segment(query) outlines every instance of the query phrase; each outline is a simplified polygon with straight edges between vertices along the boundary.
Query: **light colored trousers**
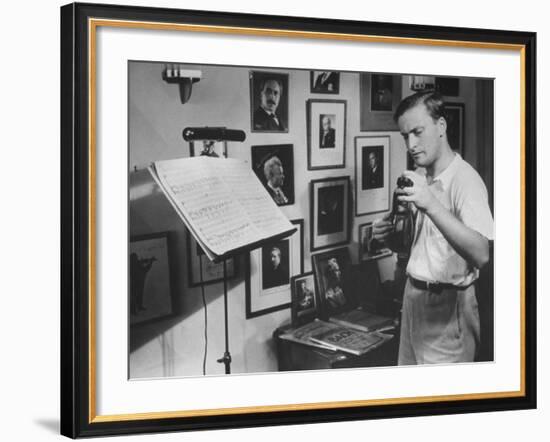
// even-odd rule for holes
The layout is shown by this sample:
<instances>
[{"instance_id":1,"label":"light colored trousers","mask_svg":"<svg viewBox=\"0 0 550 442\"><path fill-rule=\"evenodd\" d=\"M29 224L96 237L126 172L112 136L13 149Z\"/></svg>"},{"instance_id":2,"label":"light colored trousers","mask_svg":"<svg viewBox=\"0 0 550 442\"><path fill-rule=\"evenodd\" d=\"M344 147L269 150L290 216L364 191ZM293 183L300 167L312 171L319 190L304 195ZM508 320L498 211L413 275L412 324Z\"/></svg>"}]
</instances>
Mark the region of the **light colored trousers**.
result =
<instances>
[{"instance_id":1,"label":"light colored trousers","mask_svg":"<svg viewBox=\"0 0 550 442\"><path fill-rule=\"evenodd\" d=\"M465 289L447 289L436 293L414 287L408 279L404 291L398 365L407 365L439 363L473 362L480 337L480 329L478 307L473 284Z\"/></svg>"}]
</instances>

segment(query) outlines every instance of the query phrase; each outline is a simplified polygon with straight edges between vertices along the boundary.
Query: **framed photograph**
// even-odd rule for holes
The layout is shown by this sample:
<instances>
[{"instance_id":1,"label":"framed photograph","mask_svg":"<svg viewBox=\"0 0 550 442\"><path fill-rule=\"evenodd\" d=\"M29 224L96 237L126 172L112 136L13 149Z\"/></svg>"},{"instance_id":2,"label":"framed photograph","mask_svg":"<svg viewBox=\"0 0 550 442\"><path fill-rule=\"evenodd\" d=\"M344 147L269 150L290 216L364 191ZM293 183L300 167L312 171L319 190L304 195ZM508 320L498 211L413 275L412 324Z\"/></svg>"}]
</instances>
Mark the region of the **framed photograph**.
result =
<instances>
[{"instance_id":1,"label":"framed photograph","mask_svg":"<svg viewBox=\"0 0 550 442\"><path fill-rule=\"evenodd\" d=\"M372 242L372 222L359 224L358 228L359 262L374 260L389 256L391 256L393 252L388 248L381 248L377 249Z\"/></svg>"},{"instance_id":2,"label":"framed photograph","mask_svg":"<svg viewBox=\"0 0 550 442\"><path fill-rule=\"evenodd\" d=\"M291 277L303 273L304 219L290 221L298 228L296 232L287 238L267 244L262 247L251 252L245 265L246 273L245 279L246 285L246 319L254 318L291 307Z\"/></svg>"},{"instance_id":3,"label":"framed photograph","mask_svg":"<svg viewBox=\"0 0 550 442\"><path fill-rule=\"evenodd\" d=\"M364 73L360 75L360 131L398 131L397 125L393 120L393 115L402 97L402 76L389 74L372 74Z\"/></svg>"},{"instance_id":4,"label":"framed photograph","mask_svg":"<svg viewBox=\"0 0 550 442\"><path fill-rule=\"evenodd\" d=\"M219 158L228 158L227 149L227 141L209 140L198 140L189 142L190 150L190 157L201 156L209 156Z\"/></svg>"},{"instance_id":5,"label":"framed photograph","mask_svg":"<svg viewBox=\"0 0 550 442\"><path fill-rule=\"evenodd\" d=\"M532 408L536 407L536 77L536 33L311 19L76 3L61 7L61 423L61 432L69 438L254 426ZM298 235L277 246L288 265L288 280L263 268L278 260L278 253L260 249L250 258L249 277L228 283L228 297L215 285L206 286L204 303L199 290L185 286L185 226L146 169L154 161L188 156L180 135L185 126L223 126L247 132L249 145L287 143L295 145L295 205L284 209L300 220L309 216L311 250L349 243L352 223L350 176L354 166L345 162L344 129L367 131L398 131L392 121L393 101L410 96L409 75L459 77L461 90L469 82L476 94L460 95L473 125L463 134L469 160L485 182L491 211L497 215L495 235L498 258L484 266L473 286L483 288L479 300L494 302L494 309L479 306L480 317L490 318L480 336L493 336L486 362L436 363L425 366L333 369L279 373L273 332L290 321L291 277L303 274ZM131 240L136 234L173 231L177 238L165 249L161 240L144 284L161 268L161 250L175 249L178 269L169 272L182 305L177 317L132 327L129 302ZM341 73L339 94L346 102L310 102L309 112L288 114L289 99L304 103L310 91L310 72L319 68L319 54L331 52L330 68ZM189 352L224 348L224 302L226 298L233 374L225 373L218 351L208 351L204 373L203 358L189 358ZM394 75L402 81L392 82L392 112L387 109L383 93L373 99L371 88L372 73ZM134 330L143 335L138 353L143 380L129 379L128 344ZM254 125L254 112L261 108L263 92L278 121ZM163 80L165 63L189 63L176 85ZM335 147L321 147L322 114L335 130ZM389 151L391 182L407 164L402 152ZM133 304L136 314L168 312L166 295L159 306ZM252 162L247 149L234 149L228 140L231 159ZM344 167L340 177L307 172L312 168ZM298 156L299 139L309 133L307 170L305 156ZM346 123L346 108L361 111L360 121ZM310 201L304 191L311 178ZM494 102L507 112L494 112ZM359 85L360 94L347 94ZM139 174L139 184L128 178ZM303 95L289 97L293 90Z\"/></svg>"},{"instance_id":6,"label":"framed photograph","mask_svg":"<svg viewBox=\"0 0 550 442\"><path fill-rule=\"evenodd\" d=\"M459 153L464 157L464 135L465 107L464 103L445 102L445 108L447 124L447 137L451 148Z\"/></svg>"},{"instance_id":7,"label":"framed photograph","mask_svg":"<svg viewBox=\"0 0 550 442\"><path fill-rule=\"evenodd\" d=\"M250 79L251 126L251 132L280 132L285 133L289 131L289 78L288 74L277 72L251 71L249 75Z\"/></svg>"},{"instance_id":8,"label":"framed photograph","mask_svg":"<svg viewBox=\"0 0 550 442\"><path fill-rule=\"evenodd\" d=\"M341 177L317 179L310 182L310 245L312 251L324 248L348 243L350 239L351 213L351 206L350 179L347 175Z\"/></svg>"},{"instance_id":9,"label":"framed photograph","mask_svg":"<svg viewBox=\"0 0 550 442\"><path fill-rule=\"evenodd\" d=\"M345 168L346 115L346 100L322 100L312 99L307 101L308 143L308 170L315 170L339 168Z\"/></svg>"},{"instance_id":10,"label":"framed photograph","mask_svg":"<svg viewBox=\"0 0 550 442\"><path fill-rule=\"evenodd\" d=\"M187 238L188 276L188 283L189 287L196 287L204 285L222 282L224 277L224 262L216 263L210 260L196 241L191 234L187 233ZM226 260L226 277L228 281L236 276L236 261L233 257Z\"/></svg>"},{"instance_id":11,"label":"framed photograph","mask_svg":"<svg viewBox=\"0 0 550 442\"><path fill-rule=\"evenodd\" d=\"M294 204L294 156L292 144L279 145L251 146L252 166L254 171L277 205L282 206Z\"/></svg>"},{"instance_id":12,"label":"framed photograph","mask_svg":"<svg viewBox=\"0 0 550 442\"><path fill-rule=\"evenodd\" d=\"M292 300L291 309L291 318L293 326L298 326L310 322L316 318L318 313L318 298L316 292L316 286L313 272L309 272L291 277L291 296Z\"/></svg>"},{"instance_id":13,"label":"framed photograph","mask_svg":"<svg viewBox=\"0 0 550 442\"><path fill-rule=\"evenodd\" d=\"M435 88L441 95L449 97L457 97L460 95L459 78L449 77L435 77Z\"/></svg>"},{"instance_id":14,"label":"framed photograph","mask_svg":"<svg viewBox=\"0 0 550 442\"><path fill-rule=\"evenodd\" d=\"M312 255L312 265L317 285L319 303L322 316L325 319L351 309L356 303L352 292L351 275L351 258L347 247L340 248L318 253Z\"/></svg>"},{"instance_id":15,"label":"framed photograph","mask_svg":"<svg viewBox=\"0 0 550 442\"><path fill-rule=\"evenodd\" d=\"M174 257L170 251L169 232L132 237L130 241L129 256L129 285L128 302L129 320L130 326L146 323L172 316L176 310L176 301L174 296L172 272L174 267L173 261Z\"/></svg>"},{"instance_id":16,"label":"framed photograph","mask_svg":"<svg viewBox=\"0 0 550 442\"><path fill-rule=\"evenodd\" d=\"M340 73L333 71L310 71L310 89L311 93L326 94L339 94L340 78Z\"/></svg>"},{"instance_id":17,"label":"framed photograph","mask_svg":"<svg viewBox=\"0 0 550 442\"><path fill-rule=\"evenodd\" d=\"M355 141L355 215L358 216L378 212L386 211L390 209L390 136L357 136Z\"/></svg>"}]
</instances>

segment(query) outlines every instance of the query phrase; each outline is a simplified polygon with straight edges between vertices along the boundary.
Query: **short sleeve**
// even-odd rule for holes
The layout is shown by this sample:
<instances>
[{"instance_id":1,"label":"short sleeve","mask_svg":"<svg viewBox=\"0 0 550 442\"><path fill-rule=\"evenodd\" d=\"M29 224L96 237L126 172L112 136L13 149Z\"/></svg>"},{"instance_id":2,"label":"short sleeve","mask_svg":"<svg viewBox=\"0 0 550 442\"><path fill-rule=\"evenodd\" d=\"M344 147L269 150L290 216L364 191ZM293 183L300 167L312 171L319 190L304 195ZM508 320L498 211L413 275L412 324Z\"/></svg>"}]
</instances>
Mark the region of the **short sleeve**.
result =
<instances>
[{"instance_id":1,"label":"short sleeve","mask_svg":"<svg viewBox=\"0 0 550 442\"><path fill-rule=\"evenodd\" d=\"M455 193L456 197L455 204L456 215L465 225L481 234L490 240L494 240L494 224L488 201L488 193L485 185L479 174L472 168L468 168L466 173L460 174L460 178L455 182L456 186Z\"/></svg>"}]
</instances>

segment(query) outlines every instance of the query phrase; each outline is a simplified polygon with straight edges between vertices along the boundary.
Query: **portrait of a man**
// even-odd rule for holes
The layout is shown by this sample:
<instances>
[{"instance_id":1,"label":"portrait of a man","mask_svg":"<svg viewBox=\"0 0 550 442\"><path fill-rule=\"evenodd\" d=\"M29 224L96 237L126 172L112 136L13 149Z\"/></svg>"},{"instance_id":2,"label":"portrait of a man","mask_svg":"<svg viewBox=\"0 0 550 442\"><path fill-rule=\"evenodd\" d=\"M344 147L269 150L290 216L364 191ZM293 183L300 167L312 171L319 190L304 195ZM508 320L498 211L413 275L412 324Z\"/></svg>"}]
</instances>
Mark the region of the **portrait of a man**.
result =
<instances>
[{"instance_id":1,"label":"portrait of a man","mask_svg":"<svg viewBox=\"0 0 550 442\"><path fill-rule=\"evenodd\" d=\"M371 102L371 111L392 111L393 95L393 88L392 75L387 75L373 74L372 77Z\"/></svg>"},{"instance_id":2,"label":"portrait of a man","mask_svg":"<svg viewBox=\"0 0 550 442\"><path fill-rule=\"evenodd\" d=\"M319 125L320 129L319 140L321 149L328 148L335 148L335 130L333 127L333 122L337 116L330 114L321 114L319 117L320 124Z\"/></svg>"},{"instance_id":3,"label":"portrait of a man","mask_svg":"<svg viewBox=\"0 0 550 442\"><path fill-rule=\"evenodd\" d=\"M286 96L288 84L288 75L272 73L255 72L251 74L251 99L253 112L252 115L252 131L269 132L288 132L288 100Z\"/></svg>"},{"instance_id":4,"label":"portrait of a man","mask_svg":"<svg viewBox=\"0 0 550 442\"><path fill-rule=\"evenodd\" d=\"M310 309L314 306L314 293L313 289L308 286L308 279L302 279L297 281L296 282L297 304L297 308L298 312Z\"/></svg>"},{"instance_id":5,"label":"portrait of a man","mask_svg":"<svg viewBox=\"0 0 550 442\"><path fill-rule=\"evenodd\" d=\"M288 240L283 240L271 245L265 246L262 249L262 287L264 290L288 284L290 279L289 270L289 245Z\"/></svg>"},{"instance_id":6,"label":"portrait of a man","mask_svg":"<svg viewBox=\"0 0 550 442\"><path fill-rule=\"evenodd\" d=\"M366 146L362 148L362 172L363 170L362 179L362 190L381 188L384 187L383 146Z\"/></svg>"},{"instance_id":7,"label":"portrait of a man","mask_svg":"<svg viewBox=\"0 0 550 442\"><path fill-rule=\"evenodd\" d=\"M328 306L334 309L338 309L345 306L347 302L346 297L344 293L342 273L337 257L332 257L328 259L325 270L326 290L324 295Z\"/></svg>"},{"instance_id":8,"label":"portrait of a man","mask_svg":"<svg viewBox=\"0 0 550 442\"><path fill-rule=\"evenodd\" d=\"M311 71L311 93L330 93L335 94L339 93L340 74L338 72L330 71Z\"/></svg>"},{"instance_id":9,"label":"portrait of a man","mask_svg":"<svg viewBox=\"0 0 550 442\"><path fill-rule=\"evenodd\" d=\"M252 146L252 159L254 171L262 183L277 205L281 206L293 204L294 200L293 152L293 145L268 145L266 146Z\"/></svg>"},{"instance_id":10,"label":"portrait of a man","mask_svg":"<svg viewBox=\"0 0 550 442\"><path fill-rule=\"evenodd\" d=\"M318 217L318 234L323 235L340 232L344 231L344 185L336 185L332 186L322 187L318 189L318 206L319 210Z\"/></svg>"}]
</instances>

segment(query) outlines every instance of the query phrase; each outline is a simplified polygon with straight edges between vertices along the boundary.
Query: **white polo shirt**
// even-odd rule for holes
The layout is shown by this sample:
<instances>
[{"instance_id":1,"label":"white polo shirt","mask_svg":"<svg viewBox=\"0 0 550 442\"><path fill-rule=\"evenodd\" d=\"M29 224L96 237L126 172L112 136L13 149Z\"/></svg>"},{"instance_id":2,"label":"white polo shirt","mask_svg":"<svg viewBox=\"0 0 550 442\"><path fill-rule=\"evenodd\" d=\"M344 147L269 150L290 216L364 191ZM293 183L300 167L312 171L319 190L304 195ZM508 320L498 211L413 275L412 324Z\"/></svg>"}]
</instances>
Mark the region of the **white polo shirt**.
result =
<instances>
[{"instance_id":1,"label":"white polo shirt","mask_svg":"<svg viewBox=\"0 0 550 442\"><path fill-rule=\"evenodd\" d=\"M489 206L486 186L476 170L457 153L454 159L444 171L434 178L429 188L442 205L464 224L490 240L494 240L493 219ZM407 273L414 278L425 281L450 283L459 286L466 286L472 283L479 275L479 270L469 265L454 249L447 241L439 230L425 213L417 210L415 224L415 233L409 261L407 267Z\"/></svg>"}]
</instances>

